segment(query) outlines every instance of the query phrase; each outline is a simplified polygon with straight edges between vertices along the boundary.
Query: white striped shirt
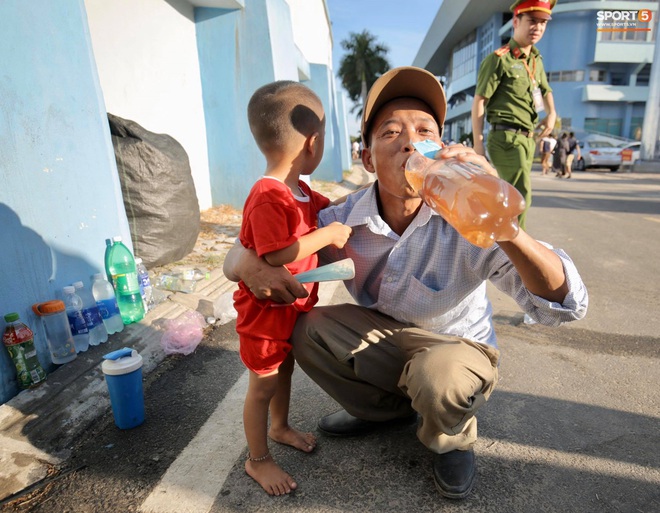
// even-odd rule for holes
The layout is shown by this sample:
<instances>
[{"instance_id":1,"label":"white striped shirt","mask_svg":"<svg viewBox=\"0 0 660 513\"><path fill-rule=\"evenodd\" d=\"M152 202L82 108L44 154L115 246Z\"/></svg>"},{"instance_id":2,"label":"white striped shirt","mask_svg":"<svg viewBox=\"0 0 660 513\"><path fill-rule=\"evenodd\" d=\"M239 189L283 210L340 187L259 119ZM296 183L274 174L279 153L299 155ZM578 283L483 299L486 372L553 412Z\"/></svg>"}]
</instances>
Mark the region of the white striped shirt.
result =
<instances>
[{"instance_id":1,"label":"white striped shirt","mask_svg":"<svg viewBox=\"0 0 660 513\"><path fill-rule=\"evenodd\" d=\"M562 304L546 300L531 293L525 288L519 275L507 256L496 244L486 249L474 246L457 233L442 217L424 205L401 237L394 233L378 213L374 185L349 196L345 203L327 208L319 213L319 226L325 226L336 220L353 228L353 234L344 248L326 247L319 254L322 264L349 257L355 261L356 275L354 279L346 282L347 289L359 305L375 309L396 319L436 333L455 335L491 345L497 346L492 320L492 307L486 295L486 280L490 280L498 289L513 297L523 310L539 323L552 326L584 317L588 303L587 290L572 260L562 251L544 243L561 258L569 287L569 291Z\"/></svg>"}]
</instances>

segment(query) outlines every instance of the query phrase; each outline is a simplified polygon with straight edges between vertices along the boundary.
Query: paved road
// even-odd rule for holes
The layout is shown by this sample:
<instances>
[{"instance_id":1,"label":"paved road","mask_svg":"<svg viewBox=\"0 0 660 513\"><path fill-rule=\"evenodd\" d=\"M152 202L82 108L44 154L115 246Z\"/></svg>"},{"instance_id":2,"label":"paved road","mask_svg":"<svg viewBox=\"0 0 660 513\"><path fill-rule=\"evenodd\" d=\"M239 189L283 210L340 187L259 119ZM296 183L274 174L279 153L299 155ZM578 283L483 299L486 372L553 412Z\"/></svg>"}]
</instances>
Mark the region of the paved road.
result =
<instances>
[{"instance_id":1,"label":"paved road","mask_svg":"<svg viewBox=\"0 0 660 513\"><path fill-rule=\"evenodd\" d=\"M604 173L575 173L571 181L534 176L535 198L529 219L530 233L567 250L577 262L590 290L591 305L587 320L555 329L523 324L515 304L491 290L503 357L499 387L479 414L480 438L477 444L478 480L473 496L462 502L442 500L433 487L429 455L416 439L413 426L363 438L347 439L320 438L318 450L310 456L278 445L271 452L299 480L300 489L286 498L269 498L245 474L242 467L246 452L240 420L246 377L237 354L237 343L232 324L216 327L193 356L169 358L146 378L147 423L126 433L116 429L108 413L76 445L63 471L70 471L23 498L21 504L5 505L2 511L68 512L329 512L651 512L660 511L660 350L658 334L660 215L660 176ZM295 375L291 417L296 426L312 431L319 416L335 411L336 405L299 370ZM346 301L344 287L324 288L326 302Z\"/></svg>"}]
</instances>

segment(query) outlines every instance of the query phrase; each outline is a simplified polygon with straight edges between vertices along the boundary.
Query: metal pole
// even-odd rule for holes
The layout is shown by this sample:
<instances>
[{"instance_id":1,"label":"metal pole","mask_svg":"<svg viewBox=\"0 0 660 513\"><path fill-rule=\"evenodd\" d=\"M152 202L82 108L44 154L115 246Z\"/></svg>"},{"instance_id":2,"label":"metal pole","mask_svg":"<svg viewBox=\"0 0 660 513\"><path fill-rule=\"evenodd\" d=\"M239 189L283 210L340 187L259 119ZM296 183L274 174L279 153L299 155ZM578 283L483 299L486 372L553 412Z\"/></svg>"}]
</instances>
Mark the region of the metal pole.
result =
<instances>
[{"instance_id":1,"label":"metal pole","mask_svg":"<svg viewBox=\"0 0 660 513\"><path fill-rule=\"evenodd\" d=\"M640 155L641 160L651 160L655 158L656 143L658 139L658 131L660 119L660 61L660 34L655 34L656 39L654 50L654 57L651 69L649 85L649 96L646 103L641 142Z\"/></svg>"}]
</instances>

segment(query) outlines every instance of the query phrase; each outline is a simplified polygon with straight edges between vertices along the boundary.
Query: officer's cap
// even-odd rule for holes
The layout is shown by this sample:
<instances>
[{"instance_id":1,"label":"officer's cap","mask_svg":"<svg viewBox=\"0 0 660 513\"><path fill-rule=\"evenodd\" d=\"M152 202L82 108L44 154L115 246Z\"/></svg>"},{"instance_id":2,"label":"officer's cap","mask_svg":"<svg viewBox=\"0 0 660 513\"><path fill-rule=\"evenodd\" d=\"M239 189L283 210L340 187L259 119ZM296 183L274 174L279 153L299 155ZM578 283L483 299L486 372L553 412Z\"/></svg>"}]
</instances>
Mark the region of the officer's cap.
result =
<instances>
[{"instance_id":1,"label":"officer's cap","mask_svg":"<svg viewBox=\"0 0 660 513\"><path fill-rule=\"evenodd\" d=\"M511 5L510 10L513 12L514 16L521 14L527 13L536 18L551 20L551 13L556 3L556 0L519 0Z\"/></svg>"}]
</instances>

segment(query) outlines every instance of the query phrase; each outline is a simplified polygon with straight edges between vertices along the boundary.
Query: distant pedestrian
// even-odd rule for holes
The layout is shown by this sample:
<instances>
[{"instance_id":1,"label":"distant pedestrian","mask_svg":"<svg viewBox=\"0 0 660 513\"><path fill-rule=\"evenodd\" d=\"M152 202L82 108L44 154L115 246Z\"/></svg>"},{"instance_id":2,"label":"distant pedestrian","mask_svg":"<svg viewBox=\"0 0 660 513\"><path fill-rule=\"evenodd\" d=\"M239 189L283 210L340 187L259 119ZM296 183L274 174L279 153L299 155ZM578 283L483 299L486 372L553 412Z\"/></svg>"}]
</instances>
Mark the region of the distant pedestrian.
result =
<instances>
[{"instance_id":1,"label":"distant pedestrian","mask_svg":"<svg viewBox=\"0 0 660 513\"><path fill-rule=\"evenodd\" d=\"M352 159L357 161L360 157L359 158L360 152L360 146L357 140L352 143Z\"/></svg>"},{"instance_id":2,"label":"distant pedestrian","mask_svg":"<svg viewBox=\"0 0 660 513\"><path fill-rule=\"evenodd\" d=\"M557 143L556 139L550 135L543 137L540 141L540 146L542 169L542 176L549 174L550 170L553 166L552 158L554 149Z\"/></svg>"},{"instance_id":3,"label":"distant pedestrian","mask_svg":"<svg viewBox=\"0 0 660 513\"><path fill-rule=\"evenodd\" d=\"M556 174L556 178L561 178L565 172L566 161L568 153L569 148L568 143L568 135L564 132L558 137L556 145L554 149L553 158L553 169Z\"/></svg>"},{"instance_id":4,"label":"distant pedestrian","mask_svg":"<svg viewBox=\"0 0 660 513\"><path fill-rule=\"evenodd\" d=\"M570 132L567 140L568 144L568 153L567 155L564 175L565 173L566 178L571 178L572 174L572 165L574 161L575 154L577 154L578 162L581 158L581 153L580 149L579 142L575 137L574 132Z\"/></svg>"}]
</instances>

